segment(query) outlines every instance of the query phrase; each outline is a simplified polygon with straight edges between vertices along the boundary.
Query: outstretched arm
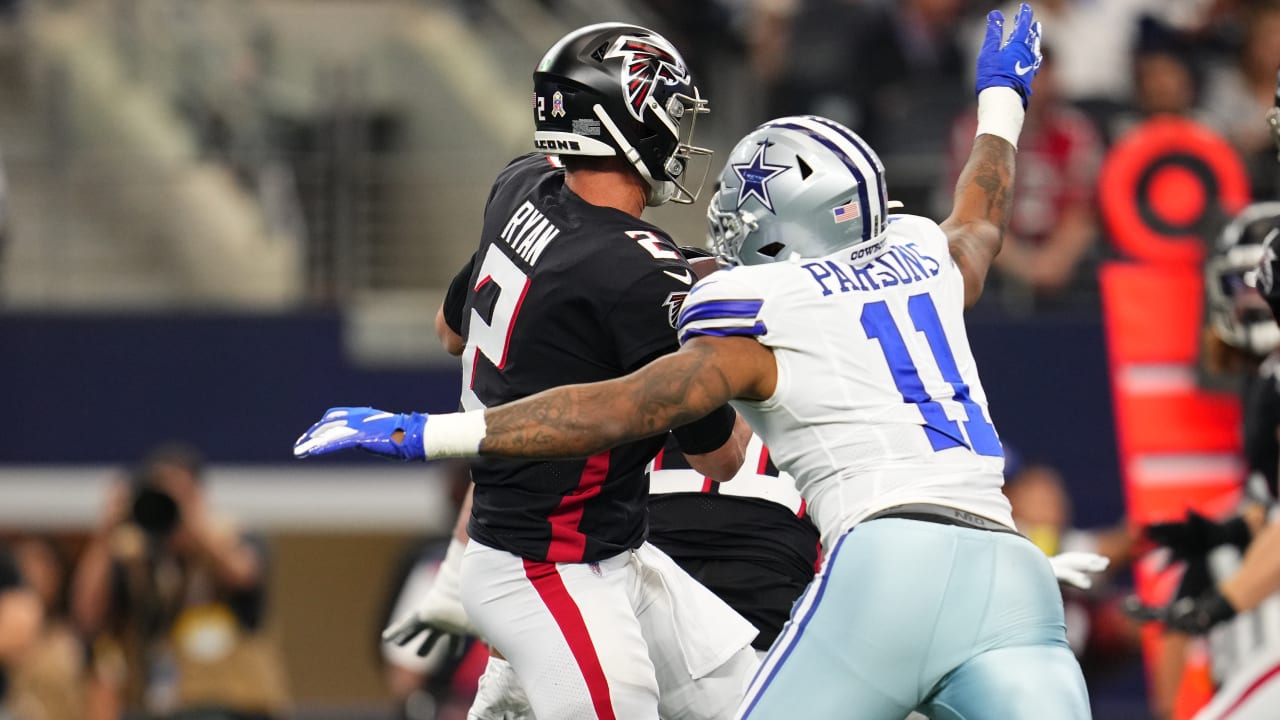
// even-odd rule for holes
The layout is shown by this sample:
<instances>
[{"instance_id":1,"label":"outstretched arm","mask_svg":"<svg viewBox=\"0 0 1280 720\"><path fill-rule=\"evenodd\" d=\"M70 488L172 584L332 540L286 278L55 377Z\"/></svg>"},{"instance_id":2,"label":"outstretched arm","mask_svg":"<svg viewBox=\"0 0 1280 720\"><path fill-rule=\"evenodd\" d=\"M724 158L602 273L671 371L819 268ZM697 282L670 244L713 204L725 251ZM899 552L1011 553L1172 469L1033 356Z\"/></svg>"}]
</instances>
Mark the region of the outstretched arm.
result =
<instances>
[{"instance_id":1,"label":"outstretched arm","mask_svg":"<svg viewBox=\"0 0 1280 720\"><path fill-rule=\"evenodd\" d=\"M532 458L561 458L589 456L619 444L654 435L701 418L733 398L764 400L773 394L777 372L772 352L751 337L692 337L678 352L662 357L624 377L596 383L563 386L481 412L437 414L395 414L367 408L333 408L295 442L294 454L301 458L353 448L404 459L423 459L485 455Z\"/></svg>"},{"instance_id":2,"label":"outstretched arm","mask_svg":"<svg viewBox=\"0 0 1280 720\"><path fill-rule=\"evenodd\" d=\"M976 92L978 96L978 128L972 152L958 179L952 213L941 225L949 240L951 254L964 278L966 308L980 297L990 265L1000 250L1011 212L1016 146L1033 80L1041 62L1040 25L1025 2L1021 7L1007 42L1003 38L1004 18L998 10L989 14L986 34L978 59Z\"/></svg>"},{"instance_id":3,"label":"outstretched arm","mask_svg":"<svg viewBox=\"0 0 1280 720\"><path fill-rule=\"evenodd\" d=\"M633 374L609 381L556 388L506 405L485 410L485 434L479 446L479 454L524 457L573 457L590 455L620 444L653 435L696 420L734 398L761 399L771 396L776 380L776 367L771 351L752 338L723 338L701 337L690 340L680 351L658 359Z\"/></svg>"}]
</instances>

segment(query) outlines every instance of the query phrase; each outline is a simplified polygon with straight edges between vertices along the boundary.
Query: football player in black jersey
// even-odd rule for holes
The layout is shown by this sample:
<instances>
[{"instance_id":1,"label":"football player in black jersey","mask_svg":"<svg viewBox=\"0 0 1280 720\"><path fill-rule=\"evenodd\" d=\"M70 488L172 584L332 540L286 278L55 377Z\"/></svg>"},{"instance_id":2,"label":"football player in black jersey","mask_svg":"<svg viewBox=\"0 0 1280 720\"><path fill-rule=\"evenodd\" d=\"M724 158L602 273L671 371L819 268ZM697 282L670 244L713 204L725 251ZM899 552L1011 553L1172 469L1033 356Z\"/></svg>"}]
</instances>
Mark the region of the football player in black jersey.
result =
<instances>
[{"instance_id":1,"label":"football player in black jersey","mask_svg":"<svg viewBox=\"0 0 1280 720\"><path fill-rule=\"evenodd\" d=\"M746 458L733 482L723 487L692 466L674 436L670 435L647 468L649 483L649 542L664 551L682 568L751 623L759 631L751 645L761 654L767 651L789 617L791 607L812 578L821 556L819 536L793 480L777 470L761 440L753 436L746 449ZM527 695L504 660L491 661L472 709L472 720L529 718ZM439 593L423 602L422 612L405 634L424 621L436 634L422 644L420 652L445 634L465 635L475 633L456 599L456 589L442 587ZM456 277L436 318L436 333L448 352L459 356L465 348L461 320L469 271ZM716 268L716 262L709 251L681 246L680 253L695 264L693 273L700 278ZM465 538L465 518L460 518L459 539L453 543L454 561L460 560Z\"/></svg>"},{"instance_id":2,"label":"football player in black jersey","mask_svg":"<svg viewBox=\"0 0 1280 720\"><path fill-rule=\"evenodd\" d=\"M1280 626L1280 561L1280 525L1263 530L1268 507L1276 504L1280 448L1280 330L1266 299L1257 268L1266 262L1267 244L1280 235L1280 202L1265 202L1248 206L1219 233L1206 266L1206 364L1213 373L1244 373L1244 444L1249 476L1245 511L1220 523L1190 511L1185 522L1157 524L1146 531L1153 540L1172 549L1173 559L1187 561L1187 569L1174 602L1165 611L1153 613L1174 633L1203 634L1221 623L1232 622L1232 631L1214 633L1209 642L1213 674L1220 690L1196 718L1260 719L1271 717L1280 694ZM1221 546L1233 546L1246 553L1243 564L1229 551L1216 550Z\"/></svg>"},{"instance_id":3,"label":"football player in black jersey","mask_svg":"<svg viewBox=\"0 0 1280 720\"><path fill-rule=\"evenodd\" d=\"M457 280L437 319L463 344L463 407L470 410L509 402L552 387L620 377L678 348L673 319L695 278L688 263L663 231L639 218L645 207L694 200L701 180L689 184L689 162L709 152L689 144L695 117L707 109L680 54L662 36L640 27L606 23L572 31L547 52L534 73L535 148L541 152L516 159L498 175L487 203L480 246ZM662 434L581 459L538 462L484 457L472 463L474 486L461 579L462 604L476 628L514 667L538 717L559 719L616 718L710 718L731 716L757 660L749 645L756 630L646 541L646 465L665 442ZM728 405L672 433L694 467L715 480L728 480L739 470L750 431ZM402 640L423 627L411 618L391 635ZM663 681L675 671L677 686Z\"/></svg>"}]
</instances>

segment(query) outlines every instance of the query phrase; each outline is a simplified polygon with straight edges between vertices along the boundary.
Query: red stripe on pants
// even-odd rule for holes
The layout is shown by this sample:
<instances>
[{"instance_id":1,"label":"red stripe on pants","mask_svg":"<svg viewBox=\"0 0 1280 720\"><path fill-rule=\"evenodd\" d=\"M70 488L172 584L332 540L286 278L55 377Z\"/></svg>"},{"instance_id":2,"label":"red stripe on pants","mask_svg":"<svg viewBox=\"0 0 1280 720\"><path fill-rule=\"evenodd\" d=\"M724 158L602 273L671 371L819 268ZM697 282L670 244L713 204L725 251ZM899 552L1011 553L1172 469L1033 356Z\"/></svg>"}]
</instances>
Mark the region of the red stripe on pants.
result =
<instances>
[{"instance_id":1,"label":"red stripe on pants","mask_svg":"<svg viewBox=\"0 0 1280 720\"><path fill-rule=\"evenodd\" d=\"M587 458L576 489L564 496L549 518L551 537L546 556L547 562L579 562L583 559L587 538L579 530L586 502L599 495L609 470L610 450Z\"/></svg>"},{"instance_id":2,"label":"red stripe on pants","mask_svg":"<svg viewBox=\"0 0 1280 720\"><path fill-rule=\"evenodd\" d=\"M1262 686L1278 674L1280 674L1280 665L1276 665L1258 678L1246 688L1244 692L1228 707L1226 711L1219 716L1223 720L1230 717L1238 708L1242 706L1249 697Z\"/></svg>"},{"instance_id":3,"label":"red stripe on pants","mask_svg":"<svg viewBox=\"0 0 1280 720\"><path fill-rule=\"evenodd\" d=\"M546 562L542 563L524 559L524 566L526 575L556 622L578 665L599 720L616 720L612 706L608 682L579 608L569 593L554 563Z\"/></svg>"}]
</instances>

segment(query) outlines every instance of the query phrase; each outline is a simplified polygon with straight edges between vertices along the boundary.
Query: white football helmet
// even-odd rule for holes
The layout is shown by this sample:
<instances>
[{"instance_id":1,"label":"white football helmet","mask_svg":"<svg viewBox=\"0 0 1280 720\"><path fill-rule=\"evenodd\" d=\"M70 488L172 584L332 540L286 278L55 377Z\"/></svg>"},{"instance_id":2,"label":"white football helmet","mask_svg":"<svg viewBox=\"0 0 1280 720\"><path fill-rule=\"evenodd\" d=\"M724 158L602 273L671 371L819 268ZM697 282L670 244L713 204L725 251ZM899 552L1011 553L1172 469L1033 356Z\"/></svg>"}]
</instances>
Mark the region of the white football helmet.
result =
<instances>
[{"instance_id":1,"label":"white football helmet","mask_svg":"<svg viewBox=\"0 0 1280 720\"><path fill-rule=\"evenodd\" d=\"M895 205L887 200L882 162L866 142L840 123L816 116L797 116L768 121L742 139L732 150L708 209L709 243L723 263L750 265L786 260L792 256L821 257L848 248L853 262L869 261L884 251L888 209Z\"/></svg>"}]
</instances>

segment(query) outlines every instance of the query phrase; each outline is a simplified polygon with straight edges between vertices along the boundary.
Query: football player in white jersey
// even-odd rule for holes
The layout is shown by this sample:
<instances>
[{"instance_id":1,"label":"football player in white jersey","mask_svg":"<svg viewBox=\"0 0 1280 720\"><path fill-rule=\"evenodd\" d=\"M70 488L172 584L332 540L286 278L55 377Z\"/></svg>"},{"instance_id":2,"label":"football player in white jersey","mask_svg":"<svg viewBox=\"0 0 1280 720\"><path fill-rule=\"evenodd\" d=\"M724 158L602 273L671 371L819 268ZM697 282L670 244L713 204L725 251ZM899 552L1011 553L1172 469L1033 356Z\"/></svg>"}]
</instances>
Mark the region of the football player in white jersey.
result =
<instances>
[{"instance_id":1,"label":"football player in white jersey","mask_svg":"<svg viewBox=\"0 0 1280 720\"><path fill-rule=\"evenodd\" d=\"M1091 714L1082 673L1066 641L1061 597L1048 559L1016 531L1001 489L1002 453L964 330L963 309L977 300L1009 219L1017 139L1039 56L1039 26L1024 3L1005 41L1002 15L992 12L978 63L979 124L972 154L957 184L954 211L942 224L909 215L889 216L881 162L864 142L843 126L816 117L788 118L764 124L734 147L710 211L712 241L725 259L742 265L710 275L691 290L679 318L682 348L621 379L559 388L480 412L399 415L366 408L333 408L297 441L294 454L303 457L357 447L380 454L414 458L484 455L527 457L581 456L692 421L730 399L772 449L777 466L794 477L825 540L826 560L763 664L738 711L742 718L857 717L861 720L899 720L915 708L934 718L1077 720Z\"/></svg>"}]
</instances>

